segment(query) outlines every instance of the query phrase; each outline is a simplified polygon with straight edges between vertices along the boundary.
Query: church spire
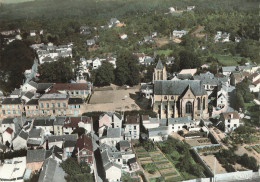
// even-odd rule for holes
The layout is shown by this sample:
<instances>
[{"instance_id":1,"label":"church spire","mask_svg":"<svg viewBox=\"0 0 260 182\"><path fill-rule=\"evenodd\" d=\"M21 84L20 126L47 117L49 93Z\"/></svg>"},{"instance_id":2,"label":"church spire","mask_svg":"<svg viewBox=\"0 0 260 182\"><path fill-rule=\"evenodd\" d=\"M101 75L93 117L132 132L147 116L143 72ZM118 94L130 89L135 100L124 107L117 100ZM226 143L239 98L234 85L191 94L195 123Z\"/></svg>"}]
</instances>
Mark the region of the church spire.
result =
<instances>
[{"instance_id":1,"label":"church spire","mask_svg":"<svg viewBox=\"0 0 260 182\"><path fill-rule=\"evenodd\" d=\"M163 69L163 65L160 58L159 58L158 62L156 66L156 69Z\"/></svg>"}]
</instances>

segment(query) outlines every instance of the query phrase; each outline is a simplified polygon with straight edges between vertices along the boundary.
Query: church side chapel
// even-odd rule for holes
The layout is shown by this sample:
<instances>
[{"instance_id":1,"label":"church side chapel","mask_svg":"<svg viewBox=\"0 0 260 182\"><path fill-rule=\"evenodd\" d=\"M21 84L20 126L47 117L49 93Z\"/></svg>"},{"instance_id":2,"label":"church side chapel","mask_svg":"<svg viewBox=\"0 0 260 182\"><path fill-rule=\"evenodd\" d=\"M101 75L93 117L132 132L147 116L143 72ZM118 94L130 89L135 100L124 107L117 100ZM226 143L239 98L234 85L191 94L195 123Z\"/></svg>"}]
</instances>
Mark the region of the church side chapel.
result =
<instances>
[{"instance_id":1,"label":"church side chapel","mask_svg":"<svg viewBox=\"0 0 260 182\"><path fill-rule=\"evenodd\" d=\"M166 69L163 65L160 58L154 71L153 79L154 87L154 93L152 99L152 103L153 111L156 112L161 119L166 118L173 118L189 116L190 118L198 120L202 118L208 118L208 96L206 91L201 81L199 80L167 80L167 74Z\"/></svg>"}]
</instances>

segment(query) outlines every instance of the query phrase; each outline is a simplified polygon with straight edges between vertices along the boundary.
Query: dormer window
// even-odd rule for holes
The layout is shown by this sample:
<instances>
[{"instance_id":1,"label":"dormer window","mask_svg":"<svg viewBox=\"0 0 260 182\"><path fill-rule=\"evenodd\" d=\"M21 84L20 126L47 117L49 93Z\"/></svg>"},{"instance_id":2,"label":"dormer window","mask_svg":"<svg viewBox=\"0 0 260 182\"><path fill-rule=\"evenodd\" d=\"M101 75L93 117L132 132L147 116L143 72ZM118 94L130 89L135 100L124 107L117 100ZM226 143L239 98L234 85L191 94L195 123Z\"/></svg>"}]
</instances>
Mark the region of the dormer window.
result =
<instances>
[{"instance_id":1,"label":"dormer window","mask_svg":"<svg viewBox=\"0 0 260 182\"><path fill-rule=\"evenodd\" d=\"M167 96L164 96L165 101L167 98Z\"/></svg>"}]
</instances>

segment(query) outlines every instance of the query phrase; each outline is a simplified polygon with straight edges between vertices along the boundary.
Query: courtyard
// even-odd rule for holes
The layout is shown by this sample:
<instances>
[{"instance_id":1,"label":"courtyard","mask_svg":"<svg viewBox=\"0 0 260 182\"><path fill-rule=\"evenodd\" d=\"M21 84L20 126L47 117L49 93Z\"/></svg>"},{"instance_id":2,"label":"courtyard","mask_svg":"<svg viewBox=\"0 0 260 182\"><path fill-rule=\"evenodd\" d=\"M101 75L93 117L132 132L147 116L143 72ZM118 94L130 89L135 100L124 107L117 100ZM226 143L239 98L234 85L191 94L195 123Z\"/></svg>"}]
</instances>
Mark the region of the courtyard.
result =
<instances>
[{"instance_id":1,"label":"courtyard","mask_svg":"<svg viewBox=\"0 0 260 182\"><path fill-rule=\"evenodd\" d=\"M124 86L120 87L115 85L110 85L112 86L98 88L94 88L94 91L91 97L89 102L86 106L87 110L86 109L87 112L100 111L127 111L145 109L148 107L148 103L149 103L148 99L139 96L139 90L140 86L128 87Z\"/></svg>"}]
</instances>

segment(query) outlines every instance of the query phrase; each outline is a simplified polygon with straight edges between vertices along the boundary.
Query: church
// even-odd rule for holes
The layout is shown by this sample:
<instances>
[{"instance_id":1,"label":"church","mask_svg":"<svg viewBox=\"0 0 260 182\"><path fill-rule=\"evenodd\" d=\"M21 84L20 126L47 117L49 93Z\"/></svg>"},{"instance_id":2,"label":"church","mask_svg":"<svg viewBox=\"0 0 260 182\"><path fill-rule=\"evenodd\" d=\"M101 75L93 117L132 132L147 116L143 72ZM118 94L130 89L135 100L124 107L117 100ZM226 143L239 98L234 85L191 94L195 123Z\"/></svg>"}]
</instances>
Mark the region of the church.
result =
<instances>
[{"instance_id":1,"label":"church","mask_svg":"<svg viewBox=\"0 0 260 182\"><path fill-rule=\"evenodd\" d=\"M166 118L175 118L188 116L193 119L199 120L199 119L208 117L208 96L206 91L201 81L199 80L167 80L167 74L166 69L163 65L160 59L159 60L153 74L154 91L152 99L152 103L153 111L156 112L161 119Z\"/></svg>"}]
</instances>

